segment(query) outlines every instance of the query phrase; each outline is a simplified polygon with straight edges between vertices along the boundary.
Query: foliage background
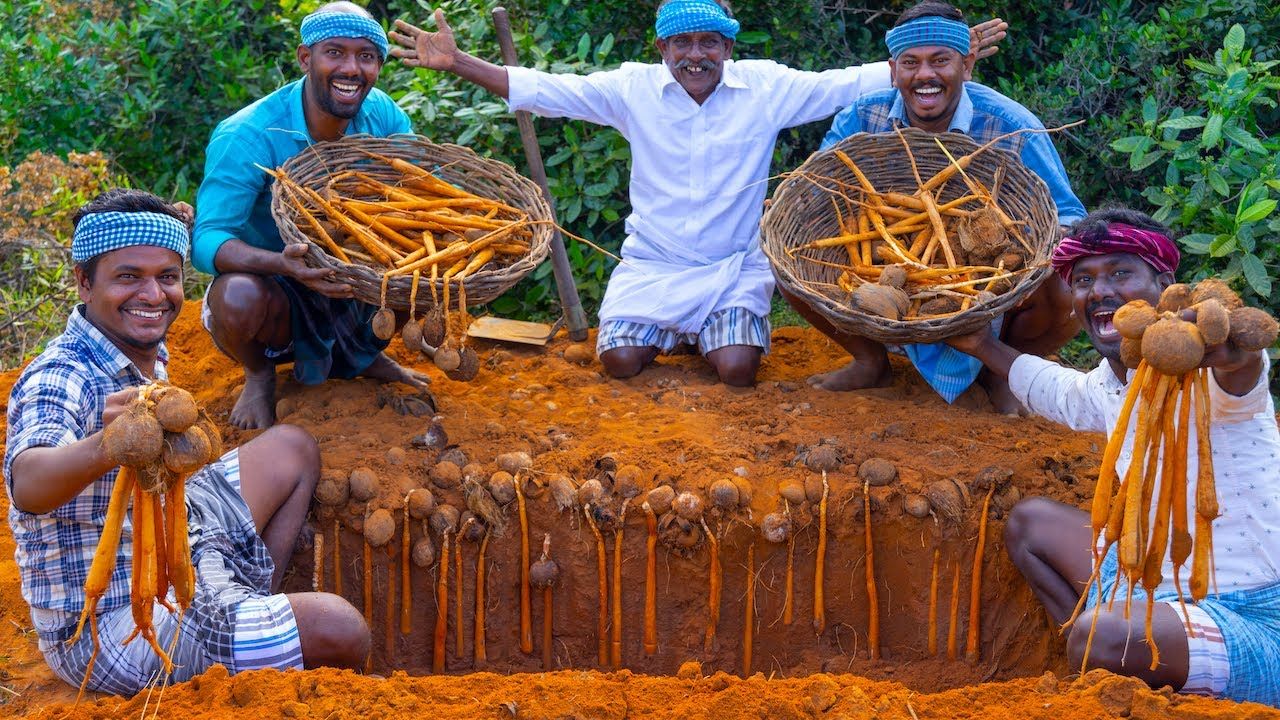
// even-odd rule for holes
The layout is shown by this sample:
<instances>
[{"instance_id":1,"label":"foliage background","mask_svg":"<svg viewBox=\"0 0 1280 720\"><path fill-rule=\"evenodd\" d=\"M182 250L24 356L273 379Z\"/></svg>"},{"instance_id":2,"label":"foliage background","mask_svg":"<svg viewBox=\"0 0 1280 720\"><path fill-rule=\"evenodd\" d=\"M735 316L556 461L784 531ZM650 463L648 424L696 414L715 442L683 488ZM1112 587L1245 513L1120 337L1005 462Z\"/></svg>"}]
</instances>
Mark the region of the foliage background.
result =
<instances>
[{"instance_id":1,"label":"foliage background","mask_svg":"<svg viewBox=\"0 0 1280 720\"><path fill-rule=\"evenodd\" d=\"M971 20L1000 15L1012 26L999 55L980 63L975 77L1024 103L1051 127L1084 118L1087 124L1055 138L1077 193L1088 208L1119 202L1157 213L1185 235L1183 275L1225 274L1255 303L1280 310L1280 291L1271 280L1280 264L1280 184L1276 61L1280 59L1280 4L1245 0L1142 2L1130 0L1058 0L1038 4L975 0L961 4ZM125 182L191 202L202 173L204 144L216 122L298 74L293 55L300 18L319 4L313 0L0 0L0 207L15 208L12 196L45 193L46 205L0 214L0 233L8 247L0 255L0 281L34 273L41 281L22 285L22 293L49 295L65 275L66 213L97 185ZM910 1L777 0L736 4L743 29L736 57L767 57L808 70L882 59L882 34ZM653 4L631 0L509 0L521 62L557 72L585 72L614 67L626 60L657 61L652 44ZM577 122L538 120L537 125L561 222L574 232L615 250L623 240L629 148L615 131ZM397 99L423 135L464 144L524 169L516 125L499 99L449 76L406 69L393 60L385 65L379 85ZM24 298L3 297L0 322L0 366L11 364L60 327L60 304L51 311L11 317ZM480 0L440 0L463 47L489 60L499 58L489 14L493 3ZM556 312L549 262L492 306L504 315L545 318ZM605 257L571 241L570 254L587 310L596 308L612 265ZM825 122L782 132L775 153L775 173L793 167L818 145ZM414 0L371 0L367 6L380 19L427 23L432 5ZM44 174L23 165L34 156ZM25 338L16 348L9 341L16 330Z\"/></svg>"}]
</instances>

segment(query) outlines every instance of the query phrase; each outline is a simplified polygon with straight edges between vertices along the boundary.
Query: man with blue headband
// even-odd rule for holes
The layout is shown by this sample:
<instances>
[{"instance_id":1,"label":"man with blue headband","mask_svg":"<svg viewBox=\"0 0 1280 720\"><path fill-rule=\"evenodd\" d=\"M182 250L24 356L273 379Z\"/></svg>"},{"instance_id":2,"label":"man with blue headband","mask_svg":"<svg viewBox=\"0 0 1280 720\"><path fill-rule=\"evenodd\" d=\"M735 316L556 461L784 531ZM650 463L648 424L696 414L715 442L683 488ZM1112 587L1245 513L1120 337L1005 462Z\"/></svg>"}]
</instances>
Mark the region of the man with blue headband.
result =
<instances>
[{"instance_id":1,"label":"man with blue headband","mask_svg":"<svg viewBox=\"0 0 1280 720\"><path fill-rule=\"evenodd\" d=\"M22 588L45 659L58 676L77 687L84 678L94 646L88 631L71 644L85 602L84 583L102 536L117 471L102 449L103 430L121 415L140 385L168 379L164 337L183 305L183 261L191 241L185 213L151 194L134 190L109 190L77 212L72 247L76 288L82 302L70 313L65 330L25 369L10 393L3 469ZM193 474L186 483L191 553L196 576L195 596L182 621L158 603L152 614L160 645L174 648L172 681L184 681L219 662L232 672L265 667L360 666L369 647L369 631L360 613L340 596L320 593L278 594L282 577L306 518L319 473L318 448L312 436L296 426L274 427ZM96 625L101 649L86 687L103 692L131 696L162 676L162 662L145 642L124 643L134 628L130 594L131 538L126 532L116 552L115 570L97 607Z\"/></svg>"},{"instance_id":2,"label":"man with blue headband","mask_svg":"<svg viewBox=\"0 0 1280 720\"><path fill-rule=\"evenodd\" d=\"M857 132L881 133L908 126L934 132L961 132L982 144L1014 130L1044 126L1028 109L986 86L969 81L976 57L962 12L947 3L930 0L906 10L886 36L893 88L861 97L837 116L823 143L824 149ZM1057 351L1080 330L1067 311L1070 299L1065 284L1051 276L1036 292L994 325L1006 343L1022 351L1042 356ZM928 383L950 404L978 379L999 412L1012 413L1021 410L1003 378L982 371L982 363L942 343L904 346L903 350ZM855 359L844 368L809 379L813 383L830 390L849 390L887 386L893 382L885 345L838 329L797 296L783 293L801 315L847 350ZM995 145L1019 155L1024 164L1046 182L1056 206L1060 224L1066 227L1086 214L1072 190L1061 160L1047 134L1022 132Z\"/></svg>"},{"instance_id":3,"label":"man with blue headband","mask_svg":"<svg viewBox=\"0 0 1280 720\"><path fill-rule=\"evenodd\" d=\"M276 168L313 143L358 133L382 136L412 131L407 116L385 93L374 88L389 48L383 27L363 9L349 2L335 2L323 6L303 20L296 59L306 75L236 113L216 126L207 149L205 176L198 193L192 261L197 270L216 275L206 296L204 321L219 348L245 368L245 385L231 413L230 424L242 428L269 427L274 421L276 364L292 362L295 377L304 384L318 384L329 378L367 377L404 382L425 391L425 376L402 368L382 352L388 342L374 336L369 322L376 308L353 300L351 286L335 281L331 272L304 265L305 245L284 246L270 213L271 179L262 168Z\"/></svg>"},{"instance_id":4,"label":"man with blue headband","mask_svg":"<svg viewBox=\"0 0 1280 720\"><path fill-rule=\"evenodd\" d=\"M450 71L507 99L512 110L527 110L549 117L567 117L615 127L631 142L630 213L621 262L611 276L601 308L597 348L606 372L619 379L635 375L658 356L684 344L695 345L727 385L753 385L761 357L771 343L768 315L775 280L757 239L775 140L780 130L828 117L864 93L889 86L887 63L807 73L767 60L734 61L731 56L739 26L725 3L714 0L667 0L659 6L655 22L656 46L663 63L625 63L615 70L580 76L493 65L459 50L441 11L435 13L438 31L431 34L398 20L393 53L411 66ZM985 48L1004 36L999 20L982 25Z\"/></svg>"}]
</instances>

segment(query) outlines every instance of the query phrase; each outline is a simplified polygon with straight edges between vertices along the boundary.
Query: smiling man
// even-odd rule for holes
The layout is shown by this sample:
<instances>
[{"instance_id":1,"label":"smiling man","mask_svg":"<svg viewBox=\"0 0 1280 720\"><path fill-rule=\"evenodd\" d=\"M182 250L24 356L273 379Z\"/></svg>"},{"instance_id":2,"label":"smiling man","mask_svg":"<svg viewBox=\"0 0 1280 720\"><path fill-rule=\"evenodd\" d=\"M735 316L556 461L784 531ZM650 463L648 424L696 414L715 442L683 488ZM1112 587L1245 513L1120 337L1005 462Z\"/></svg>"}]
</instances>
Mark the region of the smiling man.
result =
<instances>
[{"instance_id":1,"label":"smiling man","mask_svg":"<svg viewBox=\"0 0 1280 720\"><path fill-rule=\"evenodd\" d=\"M384 30L365 10L347 1L324 5L303 20L296 56L305 76L248 106L217 125L208 144L204 178L198 193L192 263L199 270L216 275L205 300L204 321L219 348L245 368L245 385L229 419L238 428L261 428L273 424L276 364L292 362L295 377L304 384L317 384L329 378L369 377L400 382L425 390L425 376L402 368L382 352L388 343L374 336L369 322L377 308L353 300L351 286L335 281L331 272L304 265L305 245L284 246L270 213L271 180L262 168L276 168L315 142L360 133L382 136L411 132L409 119L387 95L374 87L389 49Z\"/></svg>"},{"instance_id":2,"label":"smiling man","mask_svg":"<svg viewBox=\"0 0 1280 720\"><path fill-rule=\"evenodd\" d=\"M1192 605L1186 588L1188 620L1180 613L1172 563L1165 558L1151 623L1162 663L1153 671L1145 639L1144 614L1136 611L1128 619L1122 605L1099 604L1093 589L1086 612L1071 626L1067 647L1070 668L1080 668L1091 627L1097 622L1088 665L1138 677L1157 688L1169 684L1174 690L1280 705L1280 519L1273 509L1280 506L1280 437L1267 381L1269 365L1266 351L1244 352L1229 343L1207 347L1202 366L1211 368L1209 384L1214 478L1222 512L1214 522L1213 589L1206 599ZM1163 289L1170 284L1180 255L1167 229L1144 214L1123 208L1095 212L1073 226L1051 258L1054 270L1070 287L1070 306L1103 359L1094 371L1083 373L1013 349L985 330L950 340L953 346L975 357L1007 380L1013 393L1032 412L1080 431L1111 432L1119 417L1132 375L1120 358L1120 338L1111 321L1115 311L1129 301L1144 300L1155 306ZM1068 620L1091 575L1093 538L1087 511L1043 498L1029 498L1015 506L1004 529L1008 553L1056 624ZM1196 428L1187 440L1187 497L1194 503L1197 472ZM1100 570L1106 598L1118 574L1114 547ZM1120 477L1133 454L1134 427L1130 427L1120 454ZM1147 598L1139 588L1133 601L1140 608Z\"/></svg>"},{"instance_id":3,"label":"smiling man","mask_svg":"<svg viewBox=\"0 0 1280 720\"><path fill-rule=\"evenodd\" d=\"M398 20L393 54L413 66L452 72L507 99L511 109L583 120L616 128L631 143L630 202L621 262L612 273L600 311L597 351L607 372L618 379L635 375L658 356L682 344L695 345L726 385L753 385L761 357L771 343L768 315L775 280L757 239L775 140L780 130L828 117L864 93L889 86L886 63L807 73L767 60L734 61L731 56L739 26L725 3L708 0L667 0L658 7L654 30L661 63L624 63L619 69L580 76L493 65L459 50L441 11L435 13L438 32L430 33ZM982 55L995 52L994 44L1004 37L1002 21L983 23Z\"/></svg>"},{"instance_id":4,"label":"smiling man","mask_svg":"<svg viewBox=\"0 0 1280 720\"><path fill-rule=\"evenodd\" d=\"M84 584L102 535L117 471L102 449L103 430L121 415L142 384L167 379L164 337L183 305L183 262L190 240L185 215L149 192L112 189L78 211L72 245L76 288L82 303L71 312L65 331L22 372L10 395L3 471L23 597L29 603L42 654L58 676L77 687L84 678L94 646L90 632L70 643L85 603ZM264 667L360 666L369 645L369 632L360 613L340 596L322 593L278 594L281 580L306 517L319 472L319 454L314 438L296 426L281 425L230 451L192 475L186 485L192 563L196 573L195 595L182 623L159 603L152 606L159 644L175 648L173 681L186 680L219 662L233 672ZM131 537L126 531L116 552L115 565L95 620L102 650L86 687L99 691L132 696L161 676L161 661L146 642L124 643L134 627L129 584Z\"/></svg>"},{"instance_id":5,"label":"smiling man","mask_svg":"<svg viewBox=\"0 0 1280 720\"><path fill-rule=\"evenodd\" d=\"M930 0L906 10L886 36L893 88L860 98L837 116L824 141L824 149L857 132L890 132L899 127L915 127L932 132L960 132L981 144L1018 129L1044 129L1039 120L1023 106L985 86L970 81L976 55L962 12L949 4ZM1032 295L995 325L1004 341L1024 351L1042 355L1054 352L1078 332L1078 324L1066 314L1067 288L1052 277ZM997 410L1008 413L1019 410L1002 379L988 374L979 378L980 364L941 344L904 346L904 351L931 386L950 403L980 378ZM796 296L784 294L798 312L853 355L853 361L839 370L810 379L813 383L830 390L849 390L889 385L892 381L885 345L840 330ZM1058 153L1045 133L1022 133L995 145L1019 155L1023 163L1045 181L1055 204L1060 225L1066 226L1086 215L1083 207L1072 191Z\"/></svg>"}]
</instances>

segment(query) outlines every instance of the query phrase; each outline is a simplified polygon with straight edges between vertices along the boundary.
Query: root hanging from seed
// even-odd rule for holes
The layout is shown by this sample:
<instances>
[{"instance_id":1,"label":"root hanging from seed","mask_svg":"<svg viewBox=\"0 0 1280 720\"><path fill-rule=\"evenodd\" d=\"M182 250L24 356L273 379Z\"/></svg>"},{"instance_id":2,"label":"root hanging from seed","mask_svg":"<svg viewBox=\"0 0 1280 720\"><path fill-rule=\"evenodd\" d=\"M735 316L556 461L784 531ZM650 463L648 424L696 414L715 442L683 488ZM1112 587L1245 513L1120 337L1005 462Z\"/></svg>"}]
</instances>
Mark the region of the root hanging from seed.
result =
<instances>
[{"instance_id":1,"label":"root hanging from seed","mask_svg":"<svg viewBox=\"0 0 1280 720\"><path fill-rule=\"evenodd\" d=\"M933 553L930 590L928 626L928 654L936 657L938 650L937 639L937 621L938 577L940 551L936 546Z\"/></svg>"},{"instance_id":2,"label":"root hanging from seed","mask_svg":"<svg viewBox=\"0 0 1280 720\"><path fill-rule=\"evenodd\" d=\"M621 668L622 632L622 597L621 593L622 579L622 546L626 512L630 498L626 498L623 502L618 515L614 536L614 555L612 601L612 640L610 657L611 665L616 669Z\"/></svg>"},{"instance_id":3,"label":"root hanging from seed","mask_svg":"<svg viewBox=\"0 0 1280 720\"><path fill-rule=\"evenodd\" d=\"M648 501L641 504L646 517L647 536L646 543L646 574L643 639L645 655L653 656L657 651L656 608L656 571L657 519Z\"/></svg>"},{"instance_id":4,"label":"root hanging from seed","mask_svg":"<svg viewBox=\"0 0 1280 720\"><path fill-rule=\"evenodd\" d=\"M958 651L958 622L960 579L960 569L958 563L953 563L953 570L949 611L949 621L947 651L948 660L952 661L956 660Z\"/></svg>"},{"instance_id":5,"label":"root hanging from seed","mask_svg":"<svg viewBox=\"0 0 1280 720\"><path fill-rule=\"evenodd\" d=\"M455 642L454 657L460 659L464 657L464 648L463 597L464 592L463 553L461 539L466 536L471 526L475 525L476 521L475 516L469 516L456 536L458 540L455 545L455 559L454 566L455 570L454 613Z\"/></svg>"},{"instance_id":6,"label":"root hanging from seed","mask_svg":"<svg viewBox=\"0 0 1280 720\"><path fill-rule=\"evenodd\" d=\"M822 493L819 505L819 532L815 568L814 593L814 608L813 627L816 634L821 635L825 630L826 623L825 612L824 581L827 535L827 517L829 486L825 470L822 474Z\"/></svg>"},{"instance_id":7,"label":"root hanging from seed","mask_svg":"<svg viewBox=\"0 0 1280 720\"><path fill-rule=\"evenodd\" d=\"M748 546L747 559L746 594L745 599L743 641L743 678L751 677L753 637L755 618L755 557L755 546L754 538Z\"/></svg>"},{"instance_id":8,"label":"root hanging from seed","mask_svg":"<svg viewBox=\"0 0 1280 720\"><path fill-rule=\"evenodd\" d=\"M317 533L314 539L313 554L313 569L312 586L314 592L324 592L324 562L325 558L324 551L324 537L323 533Z\"/></svg>"},{"instance_id":9,"label":"root hanging from seed","mask_svg":"<svg viewBox=\"0 0 1280 720\"><path fill-rule=\"evenodd\" d=\"M873 661L880 660L878 599L876 589L871 521L871 511L869 493L869 483L864 481L863 487L865 542L866 561L865 565L866 587L868 595L868 605L869 619L868 640L870 648L870 656Z\"/></svg>"},{"instance_id":10,"label":"root hanging from seed","mask_svg":"<svg viewBox=\"0 0 1280 720\"><path fill-rule=\"evenodd\" d=\"M450 534L446 531L443 535L438 571L436 600L437 612L433 638L432 673L441 674L445 669L445 649L447 633L448 602L448 582L449 560Z\"/></svg>"},{"instance_id":11,"label":"root hanging from seed","mask_svg":"<svg viewBox=\"0 0 1280 720\"><path fill-rule=\"evenodd\" d=\"M485 617L486 613L485 599L486 591L486 575L485 554L490 537L491 531L487 528L485 534L479 546L476 562L476 581L474 615L473 646L474 664L476 668L483 666L487 661Z\"/></svg>"},{"instance_id":12,"label":"root hanging from seed","mask_svg":"<svg viewBox=\"0 0 1280 720\"><path fill-rule=\"evenodd\" d=\"M344 593L341 554L341 545L340 522L336 516L333 522L334 537L333 548L333 555L334 567L333 571L334 585L334 593L340 596Z\"/></svg>"},{"instance_id":13,"label":"root hanging from seed","mask_svg":"<svg viewBox=\"0 0 1280 720\"><path fill-rule=\"evenodd\" d=\"M609 664L608 630L609 621L607 565L605 544L603 536L593 518L591 505L583 504L583 513L587 523L596 538L598 589L598 613L597 622L598 658L599 665L603 668Z\"/></svg>"},{"instance_id":14,"label":"root hanging from seed","mask_svg":"<svg viewBox=\"0 0 1280 720\"><path fill-rule=\"evenodd\" d=\"M714 648L715 637L720 615L722 583L722 569L720 559L720 548L719 539L711 531L703 518L701 524L708 540L708 546L710 559L709 578L708 621L704 636L704 651L709 652Z\"/></svg>"},{"instance_id":15,"label":"root hanging from seed","mask_svg":"<svg viewBox=\"0 0 1280 720\"><path fill-rule=\"evenodd\" d=\"M534 649L533 645L529 570L530 564L529 536L527 511L524 496L520 486L520 478L513 478L518 506L521 551L520 560L521 575L520 594L520 612L519 645L521 652L525 654L532 654Z\"/></svg>"},{"instance_id":16,"label":"root hanging from seed","mask_svg":"<svg viewBox=\"0 0 1280 720\"><path fill-rule=\"evenodd\" d=\"M410 531L411 526L409 508L409 502L414 490L411 490L404 499L403 512L403 528L401 548L401 598L400 631L403 636L411 634L412 624L411 613L412 601L410 559L411 554Z\"/></svg>"},{"instance_id":17,"label":"root hanging from seed","mask_svg":"<svg viewBox=\"0 0 1280 720\"><path fill-rule=\"evenodd\" d=\"M385 662L388 667L394 667L393 660L395 648L396 630L398 625L395 606L396 598L395 585L396 571L394 543L388 543L386 551L387 557L386 567L387 571L387 578L385 618Z\"/></svg>"},{"instance_id":18,"label":"root hanging from seed","mask_svg":"<svg viewBox=\"0 0 1280 720\"><path fill-rule=\"evenodd\" d=\"M979 524L979 531L973 564L973 574L971 580L968 635L966 649L966 660L971 663L976 663L979 655L981 582L982 564L987 530L989 506L996 485L992 484L988 489L982 508Z\"/></svg>"}]
</instances>

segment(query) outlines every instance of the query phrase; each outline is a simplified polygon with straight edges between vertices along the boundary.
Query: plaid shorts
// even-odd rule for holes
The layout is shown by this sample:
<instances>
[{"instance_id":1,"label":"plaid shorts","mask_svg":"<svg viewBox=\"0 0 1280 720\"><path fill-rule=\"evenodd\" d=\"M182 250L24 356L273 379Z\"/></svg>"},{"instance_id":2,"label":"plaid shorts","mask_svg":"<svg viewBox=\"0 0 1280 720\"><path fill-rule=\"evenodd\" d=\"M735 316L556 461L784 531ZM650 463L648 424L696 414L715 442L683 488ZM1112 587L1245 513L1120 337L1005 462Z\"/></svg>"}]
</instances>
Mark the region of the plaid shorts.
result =
<instances>
[{"instance_id":1,"label":"plaid shorts","mask_svg":"<svg viewBox=\"0 0 1280 720\"><path fill-rule=\"evenodd\" d=\"M611 321L600 324L597 341L597 354L621 347L657 347L661 353L669 353L679 344L684 343L697 346L702 355L730 345L744 345L760 347L768 354L770 346L771 330L768 318L756 315L740 307L730 307L709 316L698 333L682 333L650 324L628 321Z\"/></svg>"},{"instance_id":2,"label":"plaid shorts","mask_svg":"<svg viewBox=\"0 0 1280 720\"><path fill-rule=\"evenodd\" d=\"M167 650L177 637L172 654L174 670L168 681L181 682L199 674L215 663L224 665L231 672L270 667L280 669L304 667L295 617L286 595L269 593L273 564L253 524L252 516L240 493L238 450L232 450L217 462L193 475L187 483L189 525L197 582L193 603L181 621L159 604L153 604L152 619L159 644ZM98 615L99 653L88 688L129 697L163 677L163 663L141 637L124 646L123 642L135 628L129 605ZM94 646L88 629L74 645L66 644L77 619L64 613L32 609L33 618L40 633L40 648L53 671L69 684L80 685Z\"/></svg>"}]
</instances>

